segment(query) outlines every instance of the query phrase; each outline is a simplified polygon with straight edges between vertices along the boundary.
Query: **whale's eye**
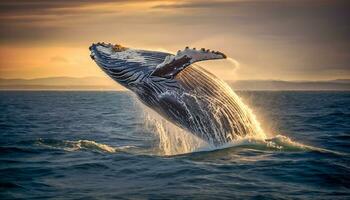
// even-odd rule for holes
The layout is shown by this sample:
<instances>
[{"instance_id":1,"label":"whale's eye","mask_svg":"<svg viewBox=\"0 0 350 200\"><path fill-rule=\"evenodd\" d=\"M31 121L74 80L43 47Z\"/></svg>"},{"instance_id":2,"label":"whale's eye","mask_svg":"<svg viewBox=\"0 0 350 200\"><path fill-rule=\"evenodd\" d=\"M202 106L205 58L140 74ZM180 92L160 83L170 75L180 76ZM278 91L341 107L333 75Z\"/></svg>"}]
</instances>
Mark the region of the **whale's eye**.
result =
<instances>
[{"instance_id":1,"label":"whale's eye","mask_svg":"<svg viewBox=\"0 0 350 200\"><path fill-rule=\"evenodd\" d=\"M116 52L119 52L127 50L127 48L122 46L118 44L116 44L113 46L113 50Z\"/></svg>"}]
</instances>

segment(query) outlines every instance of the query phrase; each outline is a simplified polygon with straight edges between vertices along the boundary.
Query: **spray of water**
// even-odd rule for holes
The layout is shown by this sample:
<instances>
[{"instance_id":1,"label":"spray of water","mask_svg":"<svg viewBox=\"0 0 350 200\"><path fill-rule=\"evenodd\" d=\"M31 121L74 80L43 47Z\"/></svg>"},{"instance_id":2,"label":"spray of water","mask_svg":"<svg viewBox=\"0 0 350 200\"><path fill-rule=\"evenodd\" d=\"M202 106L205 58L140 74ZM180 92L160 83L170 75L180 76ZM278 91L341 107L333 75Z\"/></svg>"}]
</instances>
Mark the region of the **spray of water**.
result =
<instances>
[{"instance_id":1,"label":"spray of water","mask_svg":"<svg viewBox=\"0 0 350 200\"><path fill-rule=\"evenodd\" d=\"M141 108L143 116L145 127L147 129L152 133L153 133L158 140L157 148L155 152L160 155L169 155L182 154L192 152L209 146L209 144L202 140L196 137L190 133L180 128L169 122L163 118L155 112L149 108L140 103L137 105Z\"/></svg>"}]
</instances>

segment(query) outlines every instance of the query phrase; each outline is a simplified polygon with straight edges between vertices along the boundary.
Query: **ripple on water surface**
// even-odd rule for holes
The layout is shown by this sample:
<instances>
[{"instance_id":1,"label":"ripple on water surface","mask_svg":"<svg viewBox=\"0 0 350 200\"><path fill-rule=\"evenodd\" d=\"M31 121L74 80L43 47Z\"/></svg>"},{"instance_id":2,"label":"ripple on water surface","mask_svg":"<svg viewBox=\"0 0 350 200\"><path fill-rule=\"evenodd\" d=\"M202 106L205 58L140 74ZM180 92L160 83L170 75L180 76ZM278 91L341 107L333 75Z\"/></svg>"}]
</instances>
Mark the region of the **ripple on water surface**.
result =
<instances>
[{"instance_id":1,"label":"ripple on water surface","mask_svg":"<svg viewBox=\"0 0 350 200\"><path fill-rule=\"evenodd\" d=\"M274 132L281 134L270 137L266 141L246 138L230 145L223 149L214 149L199 141L188 141L197 146L181 143L184 136L180 133L170 140L179 146L187 146L187 149L173 147L163 143L152 127L147 127L144 116L130 94L125 92L0 92L0 126L1 130L0 151L0 199L50 199L104 198L111 199L138 199L142 198L165 199L173 198L188 199L198 198L207 199L350 199L350 169L349 144L350 125L347 119L350 112L350 93L346 92L244 92L238 93L264 121L264 125L270 125Z\"/></svg>"}]
</instances>

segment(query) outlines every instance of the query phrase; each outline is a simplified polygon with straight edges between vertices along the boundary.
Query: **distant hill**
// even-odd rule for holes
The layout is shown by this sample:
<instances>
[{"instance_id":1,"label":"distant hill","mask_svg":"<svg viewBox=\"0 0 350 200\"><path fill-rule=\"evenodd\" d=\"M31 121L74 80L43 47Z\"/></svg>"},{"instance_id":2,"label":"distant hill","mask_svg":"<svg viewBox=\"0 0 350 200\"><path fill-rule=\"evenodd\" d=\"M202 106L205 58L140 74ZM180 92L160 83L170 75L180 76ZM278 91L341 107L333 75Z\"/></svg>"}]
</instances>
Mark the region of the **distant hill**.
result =
<instances>
[{"instance_id":1,"label":"distant hill","mask_svg":"<svg viewBox=\"0 0 350 200\"><path fill-rule=\"evenodd\" d=\"M47 89L52 90L81 90L79 89L86 90L107 90L105 89L112 90L123 90L124 88L109 78L107 77L84 77L80 78L68 77L50 77L46 78L26 79L0 79L0 89L7 90L5 89L12 90L10 89L17 90L22 90L20 89L29 90L43 90Z\"/></svg>"},{"instance_id":2,"label":"distant hill","mask_svg":"<svg viewBox=\"0 0 350 200\"><path fill-rule=\"evenodd\" d=\"M63 77L47 77L49 78L26 79L0 79L0 89L5 90L124 90L124 88L116 83L108 77L85 77L81 78ZM249 80L227 81L230 86L236 90L350 90L350 79L336 79L338 80L322 81L291 81L269 80Z\"/></svg>"},{"instance_id":3,"label":"distant hill","mask_svg":"<svg viewBox=\"0 0 350 200\"><path fill-rule=\"evenodd\" d=\"M231 87L237 90L350 90L350 79L344 79L342 80L319 81L291 81L269 80L247 80L233 81L229 82Z\"/></svg>"}]
</instances>

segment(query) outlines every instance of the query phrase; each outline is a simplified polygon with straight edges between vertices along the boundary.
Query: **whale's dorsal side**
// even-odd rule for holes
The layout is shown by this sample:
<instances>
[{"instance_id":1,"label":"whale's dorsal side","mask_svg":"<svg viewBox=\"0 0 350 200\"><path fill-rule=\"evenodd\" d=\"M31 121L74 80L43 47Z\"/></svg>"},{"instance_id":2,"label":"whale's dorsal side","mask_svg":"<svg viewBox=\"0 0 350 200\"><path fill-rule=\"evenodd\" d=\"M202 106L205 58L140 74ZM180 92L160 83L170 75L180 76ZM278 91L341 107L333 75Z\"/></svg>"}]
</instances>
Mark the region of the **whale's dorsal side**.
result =
<instances>
[{"instance_id":1,"label":"whale's dorsal side","mask_svg":"<svg viewBox=\"0 0 350 200\"><path fill-rule=\"evenodd\" d=\"M102 43L92 44L90 48L91 54L91 58L113 79L119 83L127 87L131 85L137 84L142 81L146 77L150 77L154 80L159 80L156 78L171 80L181 71L192 64L196 62L215 59L223 59L227 57L223 53L216 51L211 51L203 48L199 50L187 48L181 51L179 50L176 55L170 53L148 50L133 49L116 44L116 45Z\"/></svg>"},{"instance_id":2,"label":"whale's dorsal side","mask_svg":"<svg viewBox=\"0 0 350 200\"><path fill-rule=\"evenodd\" d=\"M178 51L176 55L168 55L163 62L158 65L157 66L151 75L151 76L155 76L167 78L172 78L181 71L192 64L196 62L207 60L219 59L223 59L227 56L220 52L216 51L210 51L203 48L200 50L193 49L189 49L187 46L183 51Z\"/></svg>"}]
</instances>

